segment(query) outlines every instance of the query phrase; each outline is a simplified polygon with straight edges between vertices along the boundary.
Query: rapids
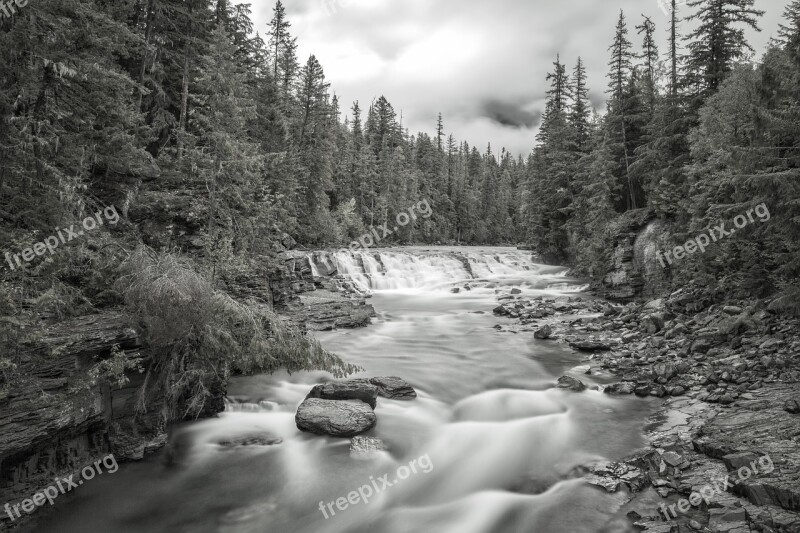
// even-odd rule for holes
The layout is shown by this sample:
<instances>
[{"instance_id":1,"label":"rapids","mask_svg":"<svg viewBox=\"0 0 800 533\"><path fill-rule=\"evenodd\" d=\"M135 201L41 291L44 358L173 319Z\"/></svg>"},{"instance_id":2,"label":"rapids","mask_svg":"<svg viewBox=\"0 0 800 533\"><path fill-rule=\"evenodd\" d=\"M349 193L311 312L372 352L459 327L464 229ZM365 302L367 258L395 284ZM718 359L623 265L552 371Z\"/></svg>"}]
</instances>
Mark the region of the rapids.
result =
<instances>
[{"instance_id":1,"label":"rapids","mask_svg":"<svg viewBox=\"0 0 800 533\"><path fill-rule=\"evenodd\" d=\"M369 460L349 457L349 441L300 433L294 425L294 412L313 384L326 379L323 373L242 377L231 380L227 410L218 417L174 427L172 441L180 443L181 459L179 466L165 467L162 453L86 483L67 506L57 501L58 508L41 532L97 532L363 533L567 533L598 532L620 508L620 496L607 494L567 475L576 467L601 458L616 459L642 445L641 429L654 403L629 397L613 398L592 389L577 394L552 388L558 376L568 372L589 384L599 383L582 372L580 356L559 342L534 340L532 334L499 333L493 326L510 322L492 315L498 297L518 287L527 295L559 296L581 290L581 282L567 277L563 268L537 264L529 253L505 248L409 249L346 253L316 252L311 255L315 275L339 274L373 296L370 301L379 315L368 328L317 333L324 347L365 368L364 376L397 375L412 383L420 396L412 403L379 399L377 408L378 426L367 434L384 440L390 449ZM225 449L216 444L218 440L262 432L283 438L281 445ZM385 475L395 484L341 511L334 503ZM424 456L431 466L401 478L399 469ZM319 509L332 502L335 515Z\"/></svg>"}]
</instances>

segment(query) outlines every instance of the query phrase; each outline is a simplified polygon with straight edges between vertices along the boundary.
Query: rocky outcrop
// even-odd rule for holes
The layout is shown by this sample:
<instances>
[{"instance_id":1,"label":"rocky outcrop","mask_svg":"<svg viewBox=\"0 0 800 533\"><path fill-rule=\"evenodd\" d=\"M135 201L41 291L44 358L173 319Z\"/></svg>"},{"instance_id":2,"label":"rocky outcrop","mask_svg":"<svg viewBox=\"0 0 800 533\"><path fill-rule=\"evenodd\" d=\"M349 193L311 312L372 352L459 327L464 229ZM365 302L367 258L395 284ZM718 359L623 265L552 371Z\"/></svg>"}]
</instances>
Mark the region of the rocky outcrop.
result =
<instances>
[{"instance_id":1,"label":"rocky outcrop","mask_svg":"<svg viewBox=\"0 0 800 533\"><path fill-rule=\"evenodd\" d=\"M360 401L330 400L315 398L308 398L302 402L297 411L295 418L296 425L302 431L323 435L348 438L356 436L368 431L376 425L377 421L376 416L371 407L365 403Z\"/></svg>"},{"instance_id":2,"label":"rocky outcrop","mask_svg":"<svg viewBox=\"0 0 800 533\"><path fill-rule=\"evenodd\" d=\"M611 261L606 273L596 287L603 296L612 300L629 301L637 297L649 297L660 294L669 287L670 272L659 262L657 252L671 249L670 226L662 220L644 221L634 217L627 226L624 226L616 236L611 254Z\"/></svg>"},{"instance_id":3,"label":"rocky outcrop","mask_svg":"<svg viewBox=\"0 0 800 533\"><path fill-rule=\"evenodd\" d=\"M0 405L0 488L8 502L27 497L50 484L55 476L72 473L102 456L112 453L118 461L141 459L144 455L166 445L166 421L163 416L163 398L149 398L146 413L136 409L138 398L137 391L144 379L150 364L149 354L142 349L139 335L121 313L111 311L66 321L43 329L35 342L26 346L20 374L26 378L19 381ZM137 362L142 371L126 371L127 384L115 387L95 383L86 372L95 364L111 356L117 349L129 363ZM224 392L219 388L216 396L208 401L204 411L210 413L221 411ZM36 520L36 513L29 518Z\"/></svg>"}]
</instances>

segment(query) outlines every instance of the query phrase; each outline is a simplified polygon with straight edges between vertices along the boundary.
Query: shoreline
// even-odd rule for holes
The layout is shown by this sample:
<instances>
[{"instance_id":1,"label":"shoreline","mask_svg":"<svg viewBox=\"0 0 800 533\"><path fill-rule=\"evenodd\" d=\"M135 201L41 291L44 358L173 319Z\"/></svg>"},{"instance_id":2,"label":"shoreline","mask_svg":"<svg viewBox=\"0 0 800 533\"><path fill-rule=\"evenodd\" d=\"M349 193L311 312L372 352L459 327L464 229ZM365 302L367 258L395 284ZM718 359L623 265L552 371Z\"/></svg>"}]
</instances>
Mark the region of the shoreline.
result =
<instances>
[{"instance_id":1,"label":"shoreline","mask_svg":"<svg viewBox=\"0 0 800 533\"><path fill-rule=\"evenodd\" d=\"M625 458L586 466L583 479L608 493L625 492L624 501L604 531L618 531L627 528L654 533L671 533L695 531L741 533L753 531L792 533L800 531L800 360L800 337L797 333L800 320L770 313L765 301L753 300L737 306L717 304L696 311L694 302L703 301L700 291L681 289L664 298L640 304L613 305L586 293L564 298L503 298L494 313L517 319L517 323L504 330L517 333L532 332L540 342L567 342L573 349L586 354L587 374L614 378L610 384L600 387L607 394L663 398L662 409L650 416L643 431L648 445ZM660 513L661 506L676 506L703 487L766 455L774 460L774 471L758 473L729 487L707 503L692 496L692 506L668 520ZM558 386L580 392L585 386L574 373L559 379Z\"/></svg>"}]
</instances>

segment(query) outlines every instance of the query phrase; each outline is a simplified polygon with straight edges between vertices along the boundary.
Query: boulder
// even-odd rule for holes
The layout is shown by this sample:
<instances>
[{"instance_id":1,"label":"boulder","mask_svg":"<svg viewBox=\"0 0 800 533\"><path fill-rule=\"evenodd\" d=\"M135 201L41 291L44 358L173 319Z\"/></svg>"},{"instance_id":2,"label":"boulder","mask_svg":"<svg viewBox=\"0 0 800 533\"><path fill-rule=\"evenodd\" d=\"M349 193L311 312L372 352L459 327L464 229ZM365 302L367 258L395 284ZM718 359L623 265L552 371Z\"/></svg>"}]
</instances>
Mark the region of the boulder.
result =
<instances>
[{"instance_id":1,"label":"boulder","mask_svg":"<svg viewBox=\"0 0 800 533\"><path fill-rule=\"evenodd\" d=\"M544 340L548 339L552 336L553 328L549 325L545 325L540 328L534 333L534 339Z\"/></svg>"},{"instance_id":2,"label":"boulder","mask_svg":"<svg viewBox=\"0 0 800 533\"><path fill-rule=\"evenodd\" d=\"M365 380L342 380L314 386L306 398L318 398L332 400L360 400L368 404L371 408L375 408L379 391L377 386Z\"/></svg>"},{"instance_id":3,"label":"boulder","mask_svg":"<svg viewBox=\"0 0 800 533\"><path fill-rule=\"evenodd\" d=\"M416 398L417 394L413 387L407 382L401 378L397 377L374 377L369 379L369 383L377 387L378 395L385 398L397 400L412 400Z\"/></svg>"},{"instance_id":4,"label":"boulder","mask_svg":"<svg viewBox=\"0 0 800 533\"><path fill-rule=\"evenodd\" d=\"M561 376L557 382L557 386L560 388L568 389L575 392L580 392L586 389L586 385L581 381L575 378L568 376Z\"/></svg>"},{"instance_id":5,"label":"boulder","mask_svg":"<svg viewBox=\"0 0 800 533\"><path fill-rule=\"evenodd\" d=\"M329 436L350 438L366 432L375 427L377 420L375 413L368 405L360 401L354 401L332 400L316 398L306 398L298 408L295 418L296 426L302 431Z\"/></svg>"}]
</instances>

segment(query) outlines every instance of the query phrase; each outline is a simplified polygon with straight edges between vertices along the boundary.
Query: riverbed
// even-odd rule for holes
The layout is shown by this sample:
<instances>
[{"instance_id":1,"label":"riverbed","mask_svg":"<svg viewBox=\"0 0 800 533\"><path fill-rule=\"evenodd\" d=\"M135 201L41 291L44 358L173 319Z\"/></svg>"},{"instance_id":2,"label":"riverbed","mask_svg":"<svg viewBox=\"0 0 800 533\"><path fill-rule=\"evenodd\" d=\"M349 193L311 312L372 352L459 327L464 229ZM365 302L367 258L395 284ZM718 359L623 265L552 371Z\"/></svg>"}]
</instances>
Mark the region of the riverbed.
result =
<instances>
[{"instance_id":1,"label":"riverbed","mask_svg":"<svg viewBox=\"0 0 800 533\"><path fill-rule=\"evenodd\" d=\"M620 506L618 497L587 485L578 478L579 467L601 459L618 459L644 444L642 430L654 402L631 397L610 397L594 389L577 393L554 388L557 377L568 373L592 385L585 360L561 342L535 340L531 333L515 334L495 328L511 321L491 314L499 299L518 289L522 295L550 298L578 295L583 282L566 277L565 268L539 265L529 255L509 248L469 249L475 264L466 273L446 258L449 250L389 252L365 269L368 275L356 281L374 293L370 301L378 313L370 327L316 333L324 347L365 370L360 376L400 376L412 384L419 395L413 402L380 399L375 410L379 424L367 434L385 441L388 450L367 459L350 457L349 441L301 433L294 425L294 411L314 384L328 379L324 372L235 378L230 385L228 409L218 417L176 427L170 436L180 454L177 463L167 467L163 453L85 483L68 505L61 505L40 532L147 532L302 533L351 532L392 533L417 532L500 533L507 532L576 533L601 531ZM218 445L219 440L253 434L268 434L282 439L278 445L229 448ZM365 485L373 487L368 503L341 503ZM377 483L383 476L392 486Z\"/></svg>"}]
</instances>

